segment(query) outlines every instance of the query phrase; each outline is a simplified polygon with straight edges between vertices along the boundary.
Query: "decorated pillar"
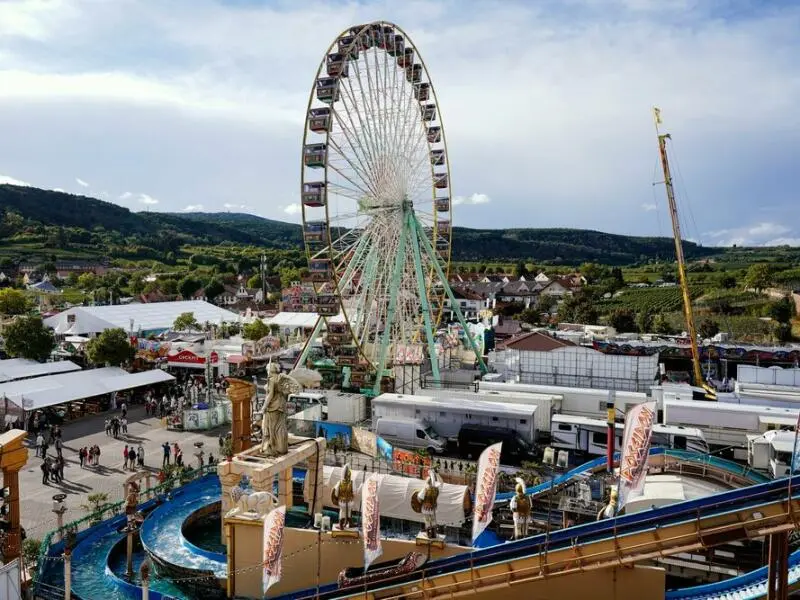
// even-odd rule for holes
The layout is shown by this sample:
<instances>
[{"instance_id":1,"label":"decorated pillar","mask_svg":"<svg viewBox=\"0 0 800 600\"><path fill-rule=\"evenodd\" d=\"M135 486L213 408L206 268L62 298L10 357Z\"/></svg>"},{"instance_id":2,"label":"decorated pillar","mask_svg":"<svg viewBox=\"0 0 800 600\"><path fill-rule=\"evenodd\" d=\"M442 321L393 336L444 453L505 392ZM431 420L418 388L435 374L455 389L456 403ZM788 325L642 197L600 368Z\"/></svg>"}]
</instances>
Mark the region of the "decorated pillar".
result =
<instances>
[{"instance_id":1,"label":"decorated pillar","mask_svg":"<svg viewBox=\"0 0 800 600\"><path fill-rule=\"evenodd\" d=\"M279 505L285 505L288 509L293 505L292 482L293 484L292 469L287 469L287 470L280 472L278 478L278 497Z\"/></svg>"},{"instance_id":2,"label":"decorated pillar","mask_svg":"<svg viewBox=\"0 0 800 600\"><path fill-rule=\"evenodd\" d=\"M232 465L227 461L218 463L217 471L221 485L221 527L222 539L226 541L224 518L228 511L232 508L231 490L241 482L242 475L231 471Z\"/></svg>"},{"instance_id":3,"label":"decorated pillar","mask_svg":"<svg viewBox=\"0 0 800 600\"><path fill-rule=\"evenodd\" d=\"M24 431L14 429L0 435L0 469L2 469L4 486L10 491L4 502L8 508L8 530L4 555L7 563L20 556L21 548L20 519L20 510L19 503L20 495L18 474L28 461L28 449L22 444L28 434Z\"/></svg>"},{"instance_id":4,"label":"decorated pillar","mask_svg":"<svg viewBox=\"0 0 800 600\"><path fill-rule=\"evenodd\" d=\"M252 383L239 379L227 378L229 384L227 395L232 405L232 438L233 454L237 454L251 448L251 400L256 390L256 386Z\"/></svg>"}]
</instances>

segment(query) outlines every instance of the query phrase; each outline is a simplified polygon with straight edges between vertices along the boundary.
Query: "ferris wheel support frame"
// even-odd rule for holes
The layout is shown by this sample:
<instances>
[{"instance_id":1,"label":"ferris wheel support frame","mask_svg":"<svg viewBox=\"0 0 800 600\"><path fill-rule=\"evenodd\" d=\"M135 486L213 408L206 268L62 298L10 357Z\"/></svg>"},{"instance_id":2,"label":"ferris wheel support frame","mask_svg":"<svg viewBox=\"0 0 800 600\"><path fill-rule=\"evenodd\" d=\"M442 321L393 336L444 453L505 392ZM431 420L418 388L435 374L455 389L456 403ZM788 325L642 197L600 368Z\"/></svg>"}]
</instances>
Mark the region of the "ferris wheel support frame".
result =
<instances>
[{"instance_id":1,"label":"ferris wheel support frame","mask_svg":"<svg viewBox=\"0 0 800 600\"><path fill-rule=\"evenodd\" d=\"M426 341L431 364L431 369L434 380L438 383L441 379L433 332L433 323L427 294L424 285L424 276L420 251L419 244L415 243L414 236L416 229L412 222L413 216L408 212L405 220L408 226L408 234L412 241L412 248L415 273L417 280L418 290L421 300L421 309L425 326Z\"/></svg>"},{"instance_id":2,"label":"ferris wheel support frame","mask_svg":"<svg viewBox=\"0 0 800 600\"><path fill-rule=\"evenodd\" d=\"M478 348L473 337L470 333L465 319L460 309L460 306L455 298L440 264L435 259L432 263L437 274L444 287L445 292L450 301L452 307L468 341L472 350L475 354L481 374L486 374L488 369ZM415 234L421 243L426 253L430 256L435 258L435 252L429 241L422 230L415 214L410 215L410 221Z\"/></svg>"}]
</instances>

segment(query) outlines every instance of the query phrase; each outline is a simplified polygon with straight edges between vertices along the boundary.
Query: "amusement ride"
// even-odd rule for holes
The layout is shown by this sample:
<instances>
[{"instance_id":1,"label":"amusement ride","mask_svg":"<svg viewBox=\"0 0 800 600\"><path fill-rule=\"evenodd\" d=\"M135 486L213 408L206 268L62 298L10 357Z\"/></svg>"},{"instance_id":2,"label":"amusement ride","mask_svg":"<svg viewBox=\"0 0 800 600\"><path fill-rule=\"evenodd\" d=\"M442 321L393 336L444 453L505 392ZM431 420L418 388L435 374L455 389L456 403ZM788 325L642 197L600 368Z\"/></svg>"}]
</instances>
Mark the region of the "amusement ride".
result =
<instances>
[{"instance_id":1,"label":"amusement ride","mask_svg":"<svg viewBox=\"0 0 800 600\"><path fill-rule=\"evenodd\" d=\"M482 371L486 369L448 282L452 240L452 192L447 146L441 111L432 80L419 52L407 34L394 24L383 21L347 28L332 42L319 66L309 97L302 150L301 197L304 238L310 276L315 288L318 318L312 340L324 330L326 342L339 367L347 368L352 382L376 394L393 390L397 367L423 364L428 358L433 381L440 381L437 333L447 300ZM307 344L298 362L302 365L309 349Z\"/></svg>"}]
</instances>

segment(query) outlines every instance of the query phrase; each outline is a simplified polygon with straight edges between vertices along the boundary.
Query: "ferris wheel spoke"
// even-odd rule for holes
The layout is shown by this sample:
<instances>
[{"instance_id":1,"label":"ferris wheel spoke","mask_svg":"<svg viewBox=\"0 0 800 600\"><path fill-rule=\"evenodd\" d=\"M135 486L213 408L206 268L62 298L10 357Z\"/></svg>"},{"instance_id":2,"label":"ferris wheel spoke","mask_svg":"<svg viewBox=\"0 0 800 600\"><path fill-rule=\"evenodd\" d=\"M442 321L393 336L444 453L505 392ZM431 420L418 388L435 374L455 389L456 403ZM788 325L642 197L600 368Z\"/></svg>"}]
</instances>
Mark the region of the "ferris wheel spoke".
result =
<instances>
[{"instance_id":1,"label":"ferris wheel spoke","mask_svg":"<svg viewBox=\"0 0 800 600\"><path fill-rule=\"evenodd\" d=\"M362 129L366 131L367 136L367 140L371 145L371 152L373 156L380 157L379 150L374 129L374 125L369 118L370 115L365 112L369 109L367 98L361 75L360 63L354 70L357 76L359 92L362 103L356 113L361 124ZM375 170L375 175L380 170L381 166L377 159L374 166ZM348 78L348 85L352 92L352 87L350 78ZM364 52L364 58L366 64L368 52ZM353 105L359 107L357 100Z\"/></svg>"},{"instance_id":2,"label":"ferris wheel spoke","mask_svg":"<svg viewBox=\"0 0 800 600\"><path fill-rule=\"evenodd\" d=\"M352 85L352 77L345 78L346 86L340 86L344 93L342 98L345 111L352 126L353 131L363 134L355 139L360 140L358 145L366 155L370 164L370 171L374 175L378 168L378 159L374 152L374 144L372 141L372 134L369 125L365 123L354 91ZM358 77L359 71L358 65L353 69ZM356 126L355 121L359 124Z\"/></svg>"},{"instance_id":3,"label":"ferris wheel spoke","mask_svg":"<svg viewBox=\"0 0 800 600\"><path fill-rule=\"evenodd\" d=\"M332 112L337 128L342 131L342 136L335 134L331 136L333 138L332 142L340 154L346 155L345 149L339 138L343 138L347 145L349 147L360 166L364 181L375 191L374 186L369 174L374 171L375 167L374 159L370 154L369 149L358 142L357 129L353 123L350 111L345 110L349 126L339 111L334 108Z\"/></svg>"},{"instance_id":4,"label":"ferris wheel spoke","mask_svg":"<svg viewBox=\"0 0 800 600\"><path fill-rule=\"evenodd\" d=\"M345 164L349 166L353 173L357 176L361 183L357 184L353 182L357 187L366 188L365 193L375 194L376 190L373 186L368 174L369 172L367 168L362 161L361 153L355 152L349 153L333 138L329 140L329 145L335 152L337 157ZM333 158L329 158L329 167L337 163Z\"/></svg>"}]
</instances>

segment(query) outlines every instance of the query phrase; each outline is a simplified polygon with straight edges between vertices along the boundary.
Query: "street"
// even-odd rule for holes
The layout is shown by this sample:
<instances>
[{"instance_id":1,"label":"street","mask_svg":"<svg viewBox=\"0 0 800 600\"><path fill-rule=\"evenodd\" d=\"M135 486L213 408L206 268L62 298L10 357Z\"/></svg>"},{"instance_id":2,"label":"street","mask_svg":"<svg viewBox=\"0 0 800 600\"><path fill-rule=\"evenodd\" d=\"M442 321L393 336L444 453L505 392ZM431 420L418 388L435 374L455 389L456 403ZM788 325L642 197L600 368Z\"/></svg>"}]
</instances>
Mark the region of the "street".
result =
<instances>
[{"instance_id":1,"label":"street","mask_svg":"<svg viewBox=\"0 0 800 600\"><path fill-rule=\"evenodd\" d=\"M206 432L186 432L168 431L159 419L145 415L144 406L132 406L128 412L128 432L115 439L104 432L104 418L120 414L117 410L81 419L63 426L63 455L65 460L64 481L42 485L41 458L35 456L34 437L28 437L29 456L28 465L19 473L22 523L29 538L40 538L57 526L56 516L52 511L52 497L59 493L67 494L65 524L89 514L81 505L87 503L87 495L97 492L107 493L109 503L123 500L122 482L135 471L123 469L123 452L125 445L143 446L145 453L145 467L156 475L162 464L162 443L177 442L183 451L184 463L191 468L197 466L194 442L203 441L206 462L210 453L219 458L218 435L229 430L229 425ZM82 447L97 444L101 450L99 466L79 467L78 450ZM48 456L55 457L55 448L50 446ZM158 483L154 476L152 485Z\"/></svg>"}]
</instances>

